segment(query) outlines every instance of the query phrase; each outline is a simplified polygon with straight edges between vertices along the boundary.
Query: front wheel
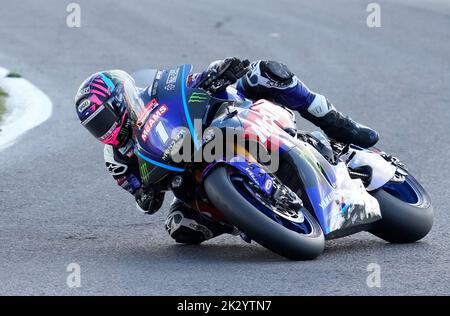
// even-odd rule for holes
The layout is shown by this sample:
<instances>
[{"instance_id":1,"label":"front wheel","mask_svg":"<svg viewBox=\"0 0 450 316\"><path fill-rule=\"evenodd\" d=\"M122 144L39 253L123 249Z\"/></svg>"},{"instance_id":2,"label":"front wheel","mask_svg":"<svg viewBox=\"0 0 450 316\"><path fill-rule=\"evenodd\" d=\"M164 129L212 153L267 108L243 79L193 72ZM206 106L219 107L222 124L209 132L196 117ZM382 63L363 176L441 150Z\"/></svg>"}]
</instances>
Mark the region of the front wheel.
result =
<instances>
[{"instance_id":1,"label":"front wheel","mask_svg":"<svg viewBox=\"0 0 450 316\"><path fill-rule=\"evenodd\" d=\"M263 201L249 179L238 172L224 166L219 166L208 175L204 182L205 190L212 204L223 213L227 220L248 236L266 248L280 255L293 260L307 260L316 258L323 252L325 243L322 229L315 219L304 207L296 214L289 214L280 209L276 209Z\"/></svg>"},{"instance_id":2,"label":"front wheel","mask_svg":"<svg viewBox=\"0 0 450 316\"><path fill-rule=\"evenodd\" d=\"M430 198L425 189L412 176L408 175L403 183L394 183L390 182L372 194L379 202L382 215L382 219L376 223L374 228L369 232L387 241L394 243L411 243L419 240L426 236L431 229L433 224L433 209Z\"/></svg>"}]
</instances>

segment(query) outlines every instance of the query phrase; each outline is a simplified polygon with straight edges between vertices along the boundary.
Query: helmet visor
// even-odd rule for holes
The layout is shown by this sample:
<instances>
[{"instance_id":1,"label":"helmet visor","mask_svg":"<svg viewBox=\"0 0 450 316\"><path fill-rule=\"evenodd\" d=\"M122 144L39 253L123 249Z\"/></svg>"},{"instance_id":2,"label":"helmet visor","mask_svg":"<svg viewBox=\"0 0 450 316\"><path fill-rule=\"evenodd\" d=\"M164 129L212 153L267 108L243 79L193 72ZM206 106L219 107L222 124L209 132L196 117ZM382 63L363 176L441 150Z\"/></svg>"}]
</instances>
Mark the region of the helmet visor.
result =
<instances>
[{"instance_id":1,"label":"helmet visor","mask_svg":"<svg viewBox=\"0 0 450 316\"><path fill-rule=\"evenodd\" d=\"M81 124L95 137L99 139L107 136L114 131L118 124L120 119L120 115L119 117L108 104L103 104L91 115L85 120Z\"/></svg>"}]
</instances>

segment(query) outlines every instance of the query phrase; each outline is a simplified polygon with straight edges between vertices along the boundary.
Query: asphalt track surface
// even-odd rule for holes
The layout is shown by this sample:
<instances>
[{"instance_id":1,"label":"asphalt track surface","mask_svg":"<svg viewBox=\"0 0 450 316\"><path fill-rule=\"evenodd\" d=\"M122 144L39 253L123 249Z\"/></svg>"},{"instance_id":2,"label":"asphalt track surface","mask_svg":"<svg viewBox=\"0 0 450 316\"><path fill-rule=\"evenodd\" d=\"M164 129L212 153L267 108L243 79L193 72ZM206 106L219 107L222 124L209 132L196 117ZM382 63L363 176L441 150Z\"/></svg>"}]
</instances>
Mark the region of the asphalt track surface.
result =
<instances>
[{"instance_id":1,"label":"asphalt track surface","mask_svg":"<svg viewBox=\"0 0 450 316\"><path fill-rule=\"evenodd\" d=\"M449 171L450 83L450 5L444 1L379 1L382 11L382 28L366 27L366 1L120 1L80 1L82 27L73 29L66 27L66 1L41 1L3 1L0 13L0 65L19 72L49 95L54 105L54 115L44 124L30 131L13 146L0 154L0 294L127 295L242 295L361 294L365 295L402 294L450 294ZM340 109L360 121L376 128L382 135L380 147L400 157L429 191L434 203L436 218L433 230L423 241L408 245L391 245L365 232L327 243L325 253L316 260L307 262L290 262L254 244L248 245L236 237L219 237L200 246L177 246L165 232L163 226L170 198L166 198L164 206L155 216L146 216L136 211L132 197L114 183L104 168L102 146L80 127L72 103L78 85L89 74L102 69L121 68L130 71L148 67L165 68L191 62L199 72L211 61L227 56L238 56L251 59L273 59L283 61L314 90L323 93ZM81 288L71 289L66 285L66 266L74 262L81 266ZM369 288L366 283L370 262L381 266L381 288Z\"/></svg>"}]
</instances>

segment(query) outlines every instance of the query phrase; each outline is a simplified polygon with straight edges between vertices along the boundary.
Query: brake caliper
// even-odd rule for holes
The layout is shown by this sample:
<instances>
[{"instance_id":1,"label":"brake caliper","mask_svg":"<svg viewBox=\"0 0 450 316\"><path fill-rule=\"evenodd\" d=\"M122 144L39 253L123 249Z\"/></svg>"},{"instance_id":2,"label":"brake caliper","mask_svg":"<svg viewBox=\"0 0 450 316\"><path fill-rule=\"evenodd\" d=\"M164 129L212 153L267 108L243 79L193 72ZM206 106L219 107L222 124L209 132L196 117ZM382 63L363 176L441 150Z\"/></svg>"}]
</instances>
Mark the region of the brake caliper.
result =
<instances>
[{"instance_id":1,"label":"brake caliper","mask_svg":"<svg viewBox=\"0 0 450 316\"><path fill-rule=\"evenodd\" d=\"M274 190L272 196L273 202L273 211L283 217L287 218L291 220L295 219L296 222L303 222L304 220L303 214L299 211L303 207L303 203L301 199L291 189L285 185L275 180L274 186Z\"/></svg>"}]
</instances>

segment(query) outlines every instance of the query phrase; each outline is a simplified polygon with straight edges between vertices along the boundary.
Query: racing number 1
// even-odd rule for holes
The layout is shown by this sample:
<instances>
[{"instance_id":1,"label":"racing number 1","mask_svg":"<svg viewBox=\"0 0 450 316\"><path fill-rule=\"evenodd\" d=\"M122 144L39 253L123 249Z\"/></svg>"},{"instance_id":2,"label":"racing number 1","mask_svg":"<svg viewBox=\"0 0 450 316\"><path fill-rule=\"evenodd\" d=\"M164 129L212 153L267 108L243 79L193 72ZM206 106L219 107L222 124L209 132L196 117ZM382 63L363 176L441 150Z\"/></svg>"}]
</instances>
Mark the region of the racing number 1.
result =
<instances>
[{"instance_id":1,"label":"racing number 1","mask_svg":"<svg viewBox=\"0 0 450 316\"><path fill-rule=\"evenodd\" d=\"M156 125L155 129L156 133L157 133L161 140L164 144L169 140L169 136L166 130L162 121L161 121Z\"/></svg>"}]
</instances>

